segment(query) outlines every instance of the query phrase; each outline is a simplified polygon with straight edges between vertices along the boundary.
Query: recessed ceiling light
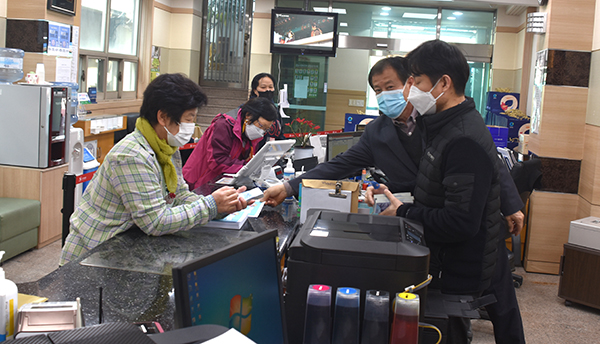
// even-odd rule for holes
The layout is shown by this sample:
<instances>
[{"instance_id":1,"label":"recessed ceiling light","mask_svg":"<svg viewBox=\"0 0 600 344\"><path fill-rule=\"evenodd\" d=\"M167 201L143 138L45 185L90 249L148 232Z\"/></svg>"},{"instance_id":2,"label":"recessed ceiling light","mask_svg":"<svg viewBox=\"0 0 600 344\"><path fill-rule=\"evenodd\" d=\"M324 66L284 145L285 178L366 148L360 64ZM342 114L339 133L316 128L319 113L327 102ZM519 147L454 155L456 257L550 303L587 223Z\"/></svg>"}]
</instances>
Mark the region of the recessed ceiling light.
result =
<instances>
[{"instance_id":1,"label":"recessed ceiling light","mask_svg":"<svg viewBox=\"0 0 600 344\"><path fill-rule=\"evenodd\" d=\"M385 11L391 11L392 8L390 7L382 7L382 10Z\"/></svg>"},{"instance_id":2,"label":"recessed ceiling light","mask_svg":"<svg viewBox=\"0 0 600 344\"><path fill-rule=\"evenodd\" d=\"M387 12L381 12L380 15L383 16L389 16L389 13Z\"/></svg>"},{"instance_id":3,"label":"recessed ceiling light","mask_svg":"<svg viewBox=\"0 0 600 344\"><path fill-rule=\"evenodd\" d=\"M431 14L419 13L415 13L405 12L402 16L403 18L422 19L435 19L437 16L437 14Z\"/></svg>"},{"instance_id":4,"label":"recessed ceiling light","mask_svg":"<svg viewBox=\"0 0 600 344\"><path fill-rule=\"evenodd\" d=\"M328 7L315 7L313 8L315 12L324 12L329 13L329 12L333 13L346 14L346 9L340 8L333 8L330 12Z\"/></svg>"},{"instance_id":5,"label":"recessed ceiling light","mask_svg":"<svg viewBox=\"0 0 600 344\"><path fill-rule=\"evenodd\" d=\"M344 22L340 22L340 26L343 27L347 27L348 25L348 23Z\"/></svg>"},{"instance_id":6,"label":"recessed ceiling light","mask_svg":"<svg viewBox=\"0 0 600 344\"><path fill-rule=\"evenodd\" d=\"M339 36L340 35L348 36L350 34L347 32L339 32Z\"/></svg>"},{"instance_id":7,"label":"recessed ceiling light","mask_svg":"<svg viewBox=\"0 0 600 344\"><path fill-rule=\"evenodd\" d=\"M451 16L450 16L446 18L448 19L446 20L455 20L458 18Z\"/></svg>"},{"instance_id":8,"label":"recessed ceiling light","mask_svg":"<svg viewBox=\"0 0 600 344\"><path fill-rule=\"evenodd\" d=\"M454 16L459 16L463 15L463 13L458 11L456 11L454 12L453 13Z\"/></svg>"}]
</instances>

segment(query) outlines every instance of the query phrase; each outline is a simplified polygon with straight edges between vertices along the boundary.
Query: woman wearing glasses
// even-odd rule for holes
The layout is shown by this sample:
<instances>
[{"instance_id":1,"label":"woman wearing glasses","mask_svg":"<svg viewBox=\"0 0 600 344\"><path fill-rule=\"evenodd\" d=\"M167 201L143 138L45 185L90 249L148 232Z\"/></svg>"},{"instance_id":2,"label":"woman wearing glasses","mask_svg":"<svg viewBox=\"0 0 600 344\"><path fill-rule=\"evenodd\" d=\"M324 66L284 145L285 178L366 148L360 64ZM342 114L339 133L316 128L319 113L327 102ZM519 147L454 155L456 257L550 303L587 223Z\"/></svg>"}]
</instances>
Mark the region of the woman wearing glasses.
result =
<instances>
[{"instance_id":1,"label":"woman wearing glasses","mask_svg":"<svg viewBox=\"0 0 600 344\"><path fill-rule=\"evenodd\" d=\"M183 168L183 175L192 190L213 180L224 173L236 173L251 159L256 151L258 144L277 118L277 109L270 99L260 97L251 99L240 107L235 117L224 114L220 114L215 117L190 156Z\"/></svg>"}]
</instances>

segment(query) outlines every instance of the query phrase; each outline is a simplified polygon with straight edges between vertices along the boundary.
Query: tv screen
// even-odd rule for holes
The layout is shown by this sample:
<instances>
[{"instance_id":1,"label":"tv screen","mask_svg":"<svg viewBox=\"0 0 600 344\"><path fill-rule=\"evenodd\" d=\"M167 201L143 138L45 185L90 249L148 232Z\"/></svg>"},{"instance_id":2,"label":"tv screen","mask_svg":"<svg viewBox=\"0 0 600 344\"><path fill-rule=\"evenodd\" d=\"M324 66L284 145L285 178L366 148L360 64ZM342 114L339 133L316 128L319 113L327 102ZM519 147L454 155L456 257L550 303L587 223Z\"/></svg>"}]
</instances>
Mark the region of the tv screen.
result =
<instances>
[{"instance_id":1,"label":"tv screen","mask_svg":"<svg viewBox=\"0 0 600 344\"><path fill-rule=\"evenodd\" d=\"M335 57L337 44L337 29L338 13L313 12L303 11L295 9L286 9L276 8L272 10L271 23L271 53L306 55L314 55Z\"/></svg>"},{"instance_id":2,"label":"tv screen","mask_svg":"<svg viewBox=\"0 0 600 344\"><path fill-rule=\"evenodd\" d=\"M281 278L276 248L276 229L260 233L247 241L231 245L193 261L174 267L172 271L175 294L175 326L179 328L205 324L214 324L236 329L257 343L287 343L284 326Z\"/></svg>"}]
</instances>

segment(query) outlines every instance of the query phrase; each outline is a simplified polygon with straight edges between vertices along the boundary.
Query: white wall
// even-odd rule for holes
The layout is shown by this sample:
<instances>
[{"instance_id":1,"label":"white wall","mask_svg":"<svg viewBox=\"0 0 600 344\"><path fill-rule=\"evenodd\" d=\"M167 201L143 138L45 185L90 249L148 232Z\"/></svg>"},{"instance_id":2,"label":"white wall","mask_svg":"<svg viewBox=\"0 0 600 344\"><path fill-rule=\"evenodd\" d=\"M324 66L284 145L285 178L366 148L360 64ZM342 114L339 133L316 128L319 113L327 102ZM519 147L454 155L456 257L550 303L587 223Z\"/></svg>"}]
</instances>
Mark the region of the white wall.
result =
<instances>
[{"instance_id":1,"label":"white wall","mask_svg":"<svg viewBox=\"0 0 600 344\"><path fill-rule=\"evenodd\" d=\"M586 117L586 123L591 124L596 126L600 126L600 97L598 97L598 92L600 92L600 16L600 1L596 1L594 29L592 47L592 53L590 71L590 76L588 98Z\"/></svg>"},{"instance_id":2,"label":"white wall","mask_svg":"<svg viewBox=\"0 0 600 344\"><path fill-rule=\"evenodd\" d=\"M6 22L7 10L7 0L0 0L0 47L5 47Z\"/></svg>"},{"instance_id":3,"label":"white wall","mask_svg":"<svg viewBox=\"0 0 600 344\"><path fill-rule=\"evenodd\" d=\"M367 92L367 78L369 70L369 50L343 49L337 49L337 54L335 58L329 58L328 85L328 89L333 89L357 91Z\"/></svg>"},{"instance_id":4,"label":"white wall","mask_svg":"<svg viewBox=\"0 0 600 344\"><path fill-rule=\"evenodd\" d=\"M251 46L248 87L250 88L251 81L254 75L264 72L271 72L272 55L270 52L270 18L271 10L275 5L275 0L256 0L255 2L254 15L252 23Z\"/></svg>"}]
</instances>

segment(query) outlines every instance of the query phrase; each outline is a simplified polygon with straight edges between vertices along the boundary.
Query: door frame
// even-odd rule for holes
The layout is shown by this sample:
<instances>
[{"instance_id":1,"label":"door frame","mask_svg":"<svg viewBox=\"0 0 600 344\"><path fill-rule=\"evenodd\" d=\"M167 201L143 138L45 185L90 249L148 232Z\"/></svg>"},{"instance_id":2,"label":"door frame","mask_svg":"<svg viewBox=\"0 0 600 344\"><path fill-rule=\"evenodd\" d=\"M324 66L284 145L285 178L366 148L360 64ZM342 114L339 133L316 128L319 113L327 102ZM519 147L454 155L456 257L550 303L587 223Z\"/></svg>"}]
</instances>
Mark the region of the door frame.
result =
<instances>
[{"instance_id":1,"label":"door frame","mask_svg":"<svg viewBox=\"0 0 600 344\"><path fill-rule=\"evenodd\" d=\"M206 80L204 79L206 58L206 51L209 47L206 36L207 32L208 14L208 4L209 0L203 0L203 6L201 44L200 55L199 82L200 86L221 87L243 89L247 89L249 85L249 74L251 53L253 6L253 0L246 0L246 12L244 15L244 25L246 32L243 38L244 42L243 47L244 47L242 69L242 82L233 82Z\"/></svg>"}]
</instances>

